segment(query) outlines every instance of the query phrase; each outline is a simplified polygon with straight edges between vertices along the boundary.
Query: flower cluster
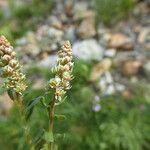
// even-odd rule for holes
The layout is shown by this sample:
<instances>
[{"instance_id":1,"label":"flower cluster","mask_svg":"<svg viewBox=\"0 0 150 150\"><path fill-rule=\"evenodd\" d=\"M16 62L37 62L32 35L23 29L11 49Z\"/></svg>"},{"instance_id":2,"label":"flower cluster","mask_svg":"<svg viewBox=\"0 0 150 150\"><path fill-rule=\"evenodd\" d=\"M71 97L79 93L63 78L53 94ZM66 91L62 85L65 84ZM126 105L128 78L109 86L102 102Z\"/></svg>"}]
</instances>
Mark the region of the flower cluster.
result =
<instances>
[{"instance_id":1,"label":"flower cluster","mask_svg":"<svg viewBox=\"0 0 150 150\"><path fill-rule=\"evenodd\" d=\"M24 81L25 81L25 76L21 71L21 67L17 59L16 58L16 54L13 50L13 48L8 41L4 36L0 36L0 68L1 72L0 76L6 79L5 85L7 89L12 89L16 92L20 94L26 89L26 85Z\"/></svg>"},{"instance_id":2,"label":"flower cluster","mask_svg":"<svg viewBox=\"0 0 150 150\"><path fill-rule=\"evenodd\" d=\"M70 85L70 81L71 81L73 77L72 76L72 72L74 63L72 61L72 52L71 45L69 41L66 41L59 52L58 53L57 65L53 68L52 67L52 72L54 72L56 74L54 79L53 77L49 82L49 87L53 89L55 89L55 98L59 101L61 101L62 96L67 92L65 91L71 88Z\"/></svg>"}]
</instances>

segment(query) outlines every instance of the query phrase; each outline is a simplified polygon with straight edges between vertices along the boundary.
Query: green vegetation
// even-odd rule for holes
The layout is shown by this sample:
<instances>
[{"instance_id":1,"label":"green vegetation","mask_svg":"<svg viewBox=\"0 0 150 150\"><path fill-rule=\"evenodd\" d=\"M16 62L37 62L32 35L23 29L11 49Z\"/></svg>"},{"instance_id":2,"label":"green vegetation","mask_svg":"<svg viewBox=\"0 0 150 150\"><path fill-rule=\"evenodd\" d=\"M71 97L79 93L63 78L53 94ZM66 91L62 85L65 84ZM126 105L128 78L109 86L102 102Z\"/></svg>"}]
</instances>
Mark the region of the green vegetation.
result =
<instances>
[{"instance_id":1,"label":"green vegetation","mask_svg":"<svg viewBox=\"0 0 150 150\"><path fill-rule=\"evenodd\" d=\"M55 125L56 141L58 149L73 150L112 150L110 149L119 150L148 150L150 146L150 136L149 118L150 104L144 97L143 91L145 90L142 86L136 85L136 89L133 85L132 93L133 91L133 96L129 99L124 98L120 94L116 94L112 96L102 98L100 102L101 110L97 112L92 111L92 107L94 99L95 94L99 95L100 92L95 91L92 85L88 81L90 72L92 65L81 61L76 61L75 63L74 76L75 78L72 83L73 87L68 93L67 101L61 105L56 110L56 114L60 114L63 115L55 118ZM15 106L7 118L3 117L0 118L0 141L1 149L10 150L28 150L28 148L25 144L25 140L23 137L23 133L19 119L19 114ZM48 115L42 103L41 102L36 105L33 111L32 115L29 119L32 137L33 137L36 144L36 148L39 149L44 141L43 128L47 128L46 120L48 120ZM37 72L36 76L39 78L45 78L47 81L51 75L48 70L34 67L27 71L27 77L35 78L35 71ZM44 89L34 90L31 85L27 91L32 91L25 95L25 102L27 103L40 95L44 94ZM50 93L47 95L48 99L51 95Z\"/></svg>"},{"instance_id":2,"label":"green vegetation","mask_svg":"<svg viewBox=\"0 0 150 150\"><path fill-rule=\"evenodd\" d=\"M125 17L129 14L132 9L134 5L134 0L95 0L96 14L97 14L96 18L97 22L100 21L101 21L106 24L114 24L121 19Z\"/></svg>"}]
</instances>

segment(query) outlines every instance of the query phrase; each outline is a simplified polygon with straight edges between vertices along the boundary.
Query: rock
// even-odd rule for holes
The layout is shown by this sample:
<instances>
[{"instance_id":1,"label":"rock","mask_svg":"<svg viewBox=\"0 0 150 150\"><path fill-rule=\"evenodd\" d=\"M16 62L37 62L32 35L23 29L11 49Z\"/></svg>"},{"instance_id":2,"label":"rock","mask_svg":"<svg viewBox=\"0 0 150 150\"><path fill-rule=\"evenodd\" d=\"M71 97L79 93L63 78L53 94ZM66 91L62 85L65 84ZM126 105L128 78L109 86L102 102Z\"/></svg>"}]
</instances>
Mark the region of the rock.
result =
<instances>
[{"instance_id":1,"label":"rock","mask_svg":"<svg viewBox=\"0 0 150 150\"><path fill-rule=\"evenodd\" d=\"M96 32L94 20L92 17L92 19L90 18L86 19L84 19L81 23L77 29L77 36L82 39L90 38L96 35Z\"/></svg>"},{"instance_id":2,"label":"rock","mask_svg":"<svg viewBox=\"0 0 150 150\"><path fill-rule=\"evenodd\" d=\"M107 49L104 54L104 56L112 58L113 57L116 55L116 49Z\"/></svg>"},{"instance_id":3,"label":"rock","mask_svg":"<svg viewBox=\"0 0 150 150\"><path fill-rule=\"evenodd\" d=\"M115 93L115 88L113 84L110 84L110 86L109 84L104 92L104 96L105 95L108 96L106 95L111 95Z\"/></svg>"},{"instance_id":4,"label":"rock","mask_svg":"<svg viewBox=\"0 0 150 150\"><path fill-rule=\"evenodd\" d=\"M111 48L121 49L125 50L129 50L133 49L133 45L134 47L132 40L127 36L121 33L113 33L115 34L111 34L107 35L108 45L107 46Z\"/></svg>"},{"instance_id":5,"label":"rock","mask_svg":"<svg viewBox=\"0 0 150 150\"><path fill-rule=\"evenodd\" d=\"M91 81L95 81L100 78L100 76L104 73L109 70L112 64L112 61L110 59L106 58L102 60L102 61L95 65L95 66L92 71L90 79ZM110 79L109 77L111 76L107 77Z\"/></svg>"},{"instance_id":6,"label":"rock","mask_svg":"<svg viewBox=\"0 0 150 150\"><path fill-rule=\"evenodd\" d=\"M80 59L87 60L100 60L102 59L104 50L98 43L95 39L88 39L86 40L77 42L73 44L73 54Z\"/></svg>"},{"instance_id":7,"label":"rock","mask_svg":"<svg viewBox=\"0 0 150 150\"><path fill-rule=\"evenodd\" d=\"M65 4L64 9L65 13L68 17L72 17L73 13L73 1L71 0L67 0L69 1L65 1Z\"/></svg>"},{"instance_id":8,"label":"rock","mask_svg":"<svg viewBox=\"0 0 150 150\"><path fill-rule=\"evenodd\" d=\"M39 67L50 68L54 66L55 66L57 58L57 56L55 55L51 55L45 59L41 60L38 64Z\"/></svg>"},{"instance_id":9,"label":"rock","mask_svg":"<svg viewBox=\"0 0 150 150\"><path fill-rule=\"evenodd\" d=\"M71 27L66 28L64 32L64 39L67 40L71 40L69 41L74 42L76 38L75 33L75 26L69 26Z\"/></svg>"},{"instance_id":10,"label":"rock","mask_svg":"<svg viewBox=\"0 0 150 150\"><path fill-rule=\"evenodd\" d=\"M60 30L63 29L63 26L60 20L55 16L51 16L48 18L48 22L50 25L51 26L55 28Z\"/></svg>"},{"instance_id":11,"label":"rock","mask_svg":"<svg viewBox=\"0 0 150 150\"><path fill-rule=\"evenodd\" d=\"M147 50L150 50L150 28L148 27L146 27L142 29L141 30L138 37L138 42L144 46Z\"/></svg>"},{"instance_id":12,"label":"rock","mask_svg":"<svg viewBox=\"0 0 150 150\"><path fill-rule=\"evenodd\" d=\"M1 95L0 98L0 114L7 115L10 111L12 107L13 103L11 99L9 97L7 93L5 93Z\"/></svg>"},{"instance_id":13,"label":"rock","mask_svg":"<svg viewBox=\"0 0 150 150\"><path fill-rule=\"evenodd\" d=\"M27 36L22 38L18 40L17 41L18 47L16 49L22 53L23 56L25 54L35 56L39 54L40 53L40 49L37 43L36 35L35 33L30 31L31 32L29 32L25 35Z\"/></svg>"},{"instance_id":14,"label":"rock","mask_svg":"<svg viewBox=\"0 0 150 150\"><path fill-rule=\"evenodd\" d=\"M76 3L73 10L74 18L73 16L74 20L81 20L85 18L94 18L95 14L96 13L92 10L88 10L88 6L89 8L88 3L82 1L77 3Z\"/></svg>"},{"instance_id":15,"label":"rock","mask_svg":"<svg viewBox=\"0 0 150 150\"><path fill-rule=\"evenodd\" d=\"M44 52L52 53L57 50L58 50L59 46L62 41L64 34L64 32L53 27L51 27L47 25L43 25L39 27L36 32L28 32L25 37L24 37L17 41L17 48L16 46L17 51L20 51L21 56L25 57L24 56L25 54L29 56L34 56L31 58L36 58L40 54Z\"/></svg>"},{"instance_id":16,"label":"rock","mask_svg":"<svg viewBox=\"0 0 150 150\"><path fill-rule=\"evenodd\" d=\"M53 41L55 40L55 42L62 40L63 36L63 34L64 34L62 30L57 29L53 27L51 27L47 25L42 25L44 26L40 26L37 31L36 34L37 40L41 42L44 42L45 40L45 43L49 41L50 43L50 40Z\"/></svg>"},{"instance_id":17,"label":"rock","mask_svg":"<svg viewBox=\"0 0 150 150\"><path fill-rule=\"evenodd\" d=\"M102 95L105 95L103 96L114 94L116 90L115 91L115 86L113 84L114 80L113 82L113 78L112 75L108 72L107 72L102 75L98 84L100 88Z\"/></svg>"},{"instance_id":18,"label":"rock","mask_svg":"<svg viewBox=\"0 0 150 150\"><path fill-rule=\"evenodd\" d=\"M123 62L121 66L121 71L124 76L133 76L139 73L141 66L142 68L142 63L140 61L136 60L127 60Z\"/></svg>"},{"instance_id":19,"label":"rock","mask_svg":"<svg viewBox=\"0 0 150 150\"><path fill-rule=\"evenodd\" d=\"M28 55L36 56L40 53L40 49L37 44L28 44L28 45L24 47L24 52Z\"/></svg>"},{"instance_id":20,"label":"rock","mask_svg":"<svg viewBox=\"0 0 150 150\"><path fill-rule=\"evenodd\" d=\"M143 66L144 71L148 78L149 77L150 79L150 61L146 62Z\"/></svg>"},{"instance_id":21,"label":"rock","mask_svg":"<svg viewBox=\"0 0 150 150\"><path fill-rule=\"evenodd\" d=\"M46 81L42 79L37 79L35 82L35 84L34 82L32 88L36 90L43 89L46 87Z\"/></svg>"},{"instance_id":22,"label":"rock","mask_svg":"<svg viewBox=\"0 0 150 150\"><path fill-rule=\"evenodd\" d=\"M27 44L28 43L27 38L23 37L19 39L16 41L17 46L18 45L22 45L22 46Z\"/></svg>"},{"instance_id":23,"label":"rock","mask_svg":"<svg viewBox=\"0 0 150 150\"><path fill-rule=\"evenodd\" d=\"M63 32L63 31L53 28L49 28L47 31L48 36L51 38L55 38L56 41L60 41L62 38L64 33Z\"/></svg>"},{"instance_id":24,"label":"rock","mask_svg":"<svg viewBox=\"0 0 150 150\"><path fill-rule=\"evenodd\" d=\"M118 83L115 83L115 87L116 91L120 92L125 90L126 87L122 84Z\"/></svg>"}]
</instances>

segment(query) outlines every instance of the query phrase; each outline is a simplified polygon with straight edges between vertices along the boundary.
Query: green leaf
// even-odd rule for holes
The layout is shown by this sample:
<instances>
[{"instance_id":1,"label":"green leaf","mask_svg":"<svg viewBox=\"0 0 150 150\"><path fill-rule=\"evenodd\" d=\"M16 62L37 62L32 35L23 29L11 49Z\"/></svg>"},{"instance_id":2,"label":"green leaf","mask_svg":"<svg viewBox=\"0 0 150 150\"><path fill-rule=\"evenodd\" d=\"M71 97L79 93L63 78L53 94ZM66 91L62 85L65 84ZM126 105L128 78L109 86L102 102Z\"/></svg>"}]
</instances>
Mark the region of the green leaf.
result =
<instances>
[{"instance_id":1,"label":"green leaf","mask_svg":"<svg viewBox=\"0 0 150 150\"><path fill-rule=\"evenodd\" d=\"M67 96L65 97L61 100L59 102L55 103L55 106L57 106L61 104L66 100Z\"/></svg>"},{"instance_id":2,"label":"green leaf","mask_svg":"<svg viewBox=\"0 0 150 150\"><path fill-rule=\"evenodd\" d=\"M48 107L48 105L45 100L46 99L42 99L41 102L44 107Z\"/></svg>"},{"instance_id":3,"label":"green leaf","mask_svg":"<svg viewBox=\"0 0 150 150\"><path fill-rule=\"evenodd\" d=\"M33 107L39 103L42 99L45 99L43 98L45 97L41 96L35 99L30 102L25 110L25 112L27 112L32 109L33 109Z\"/></svg>"},{"instance_id":4,"label":"green leaf","mask_svg":"<svg viewBox=\"0 0 150 150\"><path fill-rule=\"evenodd\" d=\"M61 115L55 114L55 118L58 119L65 119L63 120L67 119L65 115Z\"/></svg>"},{"instance_id":5,"label":"green leaf","mask_svg":"<svg viewBox=\"0 0 150 150\"><path fill-rule=\"evenodd\" d=\"M39 131L38 132L38 133L34 139L33 141L35 145L36 146L40 141L41 143L42 138L40 137L43 137L44 133L44 129L43 129Z\"/></svg>"},{"instance_id":6,"label":"green leaf","mask_svg":"<svg viewBox=\"0 0 150 150\"><path fill-rule=\"evenodd\" d=\"M48 142L54 142L54 140L53 133L51 132L45 132L44 137L44 139Z\"/></svg>"},{"instance_id":7,"label":"green leaf","mask_svg":"<svg viewBox=\"0 0 150 150\"><path fill-rule=\"evenodd\" d=\"M13 89L8 89L7 92L10 98L10 99L14 101L16 99L17 99L16 93L15 93Z\"/></svg>"},{"instance_id":8,"label":"green leaf","mask_svg":"<svg viewBox=\"0 0 150 150\"><path fill-rule=\"evenodd\" d=\"M27 121L30 117L33 111L35 105L37 105L40 101L44 99L44 98L45 97L41 96L37 98L31 101L30 101L25 110L26 118Z\"/></svg>"},{"instance_id":9,"label":"green leaf","mask_svg":"<svg viewBox=\"0 0 150 150\"><path fill-rule=\"evenodd\" d=\"M44 144L43 148L41 149L45 150L48 150L48 144Z\"/></svg>"}]
</instances>

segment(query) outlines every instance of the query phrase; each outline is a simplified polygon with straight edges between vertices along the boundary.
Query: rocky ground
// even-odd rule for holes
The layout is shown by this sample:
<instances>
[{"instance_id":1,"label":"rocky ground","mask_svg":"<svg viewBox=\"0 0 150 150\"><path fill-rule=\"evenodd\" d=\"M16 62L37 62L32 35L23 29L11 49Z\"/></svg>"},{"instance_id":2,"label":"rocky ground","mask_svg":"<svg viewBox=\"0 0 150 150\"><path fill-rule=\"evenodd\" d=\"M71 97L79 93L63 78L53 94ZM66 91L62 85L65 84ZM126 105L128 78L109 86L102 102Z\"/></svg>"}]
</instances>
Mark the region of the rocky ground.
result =
<instances>
[{"instance_id":1,"label":"rocky ground","mask_svg":"<svg viewBox=\"0 0 150 150\"><path fill-rule=\"evenodd\" d=\"M122 21L116 24L111 27L107 27L100 23L96 25L95 20L95 12L93 8L94 4L89 1L79 0L75 1L65 0L56 0L51 14L43 21L38 24L36 31L28 31L25 36L17 40L15 49L20 53L20 57L24 64L31 64L36 61L38 67L47 67L49 68L54 65L57 57L56 54L61 44L66 40L70 40L72 44L74 56L78 59L82 59L88 62L95 60L96 64L92 71L90 81L96 83L97 87L101 90L102 95L110 95L116 92L122 92L123 96L130 97L130 85L133 83L144 84L144 86L149 86L150 76L150 4L148 0L144 1L138 2L128 19Z\"/></svg>"}]
</instances>

